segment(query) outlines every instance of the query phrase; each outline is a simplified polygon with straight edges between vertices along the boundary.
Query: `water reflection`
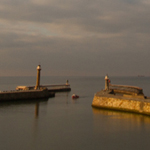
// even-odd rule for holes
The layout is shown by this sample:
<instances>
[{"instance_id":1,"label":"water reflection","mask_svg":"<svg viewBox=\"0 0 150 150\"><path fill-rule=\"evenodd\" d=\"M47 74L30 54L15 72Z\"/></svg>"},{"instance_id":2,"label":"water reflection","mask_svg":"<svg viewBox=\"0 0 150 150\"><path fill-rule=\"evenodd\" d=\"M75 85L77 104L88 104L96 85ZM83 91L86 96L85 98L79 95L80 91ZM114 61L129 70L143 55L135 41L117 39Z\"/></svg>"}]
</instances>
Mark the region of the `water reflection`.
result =
<instances>
[{"instance_id":1,"label":"water reflection","mask_svg":"<svg viewBox=\"0 0 150 150\"><path fill-rule=\"evenodd\" d=\"M140 117L145 118L150 124L150 116L138 114L134 113L126 112L111 110L103 109L94 108L92 107L93 114L96 115L101 114L109 116L111 116L111 118L122 119L135 117L140 118L142 118Z\"/></svg>"},{"instance_id":2,"label":"water reflection","mask_svg":"<svg viewBox=\"0 0 150 150\"><path fill-rule=\"evenodd\" d=\"M68 95L69 97L69 92L66 92L66 104L68 104L68 97L69 99Z\"/></svg>"},{"instance_id":3,"label":"water reflection","mask_svg":"<svg viewBox=\"0 0 150 150\"><path fill-rule=\"evenodd\" d=\"M30 113L31 111L34 112L35 119L36 118L38 118L39 114L39 110L40 104L48 105L47 104L48 99L45 99L31 100L32 99L28 100L30 99L26 100L12 101L3 102L0 102L0 111L7 112L7 113L12 112L18 113L19 112L23 113L25 112ZM32 107L34 109L28 109L28 107ZM34 106L36 107L33 107Z\"/></svg>"},{"instance_id":4,"label":"water reflection","mask_svg":"<svg viewBox=\"0 0 150 150\"><path fill-rule=\"evenodd\" d=\"M46 102L49 100L47 99L29 99L25 100L18 100L8 101L4 101L0 102L0 107L5 107L14 105L18 106L16 105L24 105L33 104L39 102Z\"/></svg>"},{"instance_id":5,"label":"water reflection","mask_svg":"<svg viewBox=\"0 0 150 150\"><path fill-rule=\"evenodd\" d=\"M39 103L38 101L35 105L35 118L37 118L39 114Z\"/></svg>"},{"instance_id":6,"label":"water reflection","mask_svg":"<svg viewBox=\"0 0 150 150\"><path fill-rule=\"evenodd\" d=\"M94 129L97 133L100 127L100 126L107 130L106 132L110 132L125 131L134 130L138 129L143 128L143 130L150 130L150 116L143 115L134 113L122 112L118 111L108 110L102 109L92 108L93 113ZM109 125L109 128L106 129L106 125L108 127ZM100 121L103 120L103 122Z\"/></svg>"}]
</instances>

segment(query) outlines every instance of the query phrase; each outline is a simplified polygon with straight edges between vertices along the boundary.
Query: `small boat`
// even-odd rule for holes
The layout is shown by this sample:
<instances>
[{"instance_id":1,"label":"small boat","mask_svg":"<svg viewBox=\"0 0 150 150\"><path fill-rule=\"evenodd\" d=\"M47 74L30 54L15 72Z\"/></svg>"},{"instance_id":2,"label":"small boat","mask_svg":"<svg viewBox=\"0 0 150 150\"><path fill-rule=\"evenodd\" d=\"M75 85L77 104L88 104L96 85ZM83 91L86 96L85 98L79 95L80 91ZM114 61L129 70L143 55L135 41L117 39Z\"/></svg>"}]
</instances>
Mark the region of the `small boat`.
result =
<instances>
[{"instance_id":1,"label":"small boat","mask_svg":"<svg viewBox=\"0 0 150 150\"><path fill-rule=\"evenodd\" d=\"M74 99L79 98L79 96L75 94L73 94L72 97Z\"/></svg>"}]
</instances>

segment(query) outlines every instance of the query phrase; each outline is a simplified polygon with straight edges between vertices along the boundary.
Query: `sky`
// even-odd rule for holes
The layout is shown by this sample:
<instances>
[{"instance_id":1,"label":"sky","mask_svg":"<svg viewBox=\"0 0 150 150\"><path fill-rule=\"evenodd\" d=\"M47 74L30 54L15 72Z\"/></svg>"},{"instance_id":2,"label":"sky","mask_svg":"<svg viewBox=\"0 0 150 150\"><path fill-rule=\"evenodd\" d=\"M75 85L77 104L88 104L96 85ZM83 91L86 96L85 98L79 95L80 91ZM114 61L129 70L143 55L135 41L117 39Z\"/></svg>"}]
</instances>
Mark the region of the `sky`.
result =
<instances>
[{"instance_id":1,"label":"sky","mask_svg":"<svg viewBox=\"0 0 150 150\"><path fill-rule=\"evenodd\" d=\"M42 76L104 76L107 74L111 76L134 76L141 75L150 76L150 58L149 60L150 52L150 0L0 0L0 76L36 76L36 67L40 64L42 68Z\"/></svg>"}]
</instances>

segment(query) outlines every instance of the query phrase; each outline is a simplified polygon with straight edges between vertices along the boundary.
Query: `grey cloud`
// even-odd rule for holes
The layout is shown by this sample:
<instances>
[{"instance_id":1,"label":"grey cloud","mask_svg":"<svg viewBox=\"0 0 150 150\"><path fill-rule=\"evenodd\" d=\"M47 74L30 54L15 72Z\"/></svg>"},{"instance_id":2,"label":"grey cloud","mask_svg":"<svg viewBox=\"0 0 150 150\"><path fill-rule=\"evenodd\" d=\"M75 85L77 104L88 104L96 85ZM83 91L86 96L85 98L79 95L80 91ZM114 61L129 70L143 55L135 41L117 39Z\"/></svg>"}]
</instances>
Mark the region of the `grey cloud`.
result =
<instances>
[{"instance_id":1,"label":"grey cloud","mask_svg":"<svg viewBox=\"0 0 150 150\"><path fill-rule=\"evenodd\" d=\"M11 66L12 70L18 69L23 71L30 70L28 73L34 75L33 69L39 61L47 70L42 74L45 75L49 74L53 75L56 73L60 75L63 71L63 74L72 75L73 70L78 71L74 75L78 74L83 75L97 75L106 73L110 73L114 75L120 73L121 75L125 74L129 70L134 72L134 74L139 72L139 66L141 66L140 71L145 71L144 67L148 67L147 61L150 61L148 56L149 52L144 53L138 49L140 51L135 51L135 46L128 48L128 46L123 47L119 46L119 43L115 43L107 41L107 44L105 40L95 39L82 39L82 42L80 41L64 39L39 39L38 42L31 45L27 43L23 43L23 45L18 45L21 47L16 49L14 47L10 50L5 51L6 55L2 55L6 57L1 58L1 63L5 67ZM7 66L5 66L6 62ZM17 68L16 66L17 63Z\"/></svg>"},{"instance_id":2,"label":"grey cloud","mask_svg":"<svg viewBox=\"0 0 150 150\"><path fill-rule=\"evenodd\" d=\"M135 30L135 32L140 30L141 31L143 26L146 27L149 25L149 21L148 15L150 11L148 6L143 5L138 1L132 1L134 0L126 1L120 1L116 0L112 1L103 1L105 0L97 1L98 0L92 1L66 1L68 0L60 1L51 1L43 5L37 5L31 1L27 1L23 2L23 1L14 0L9 3L3 4L5 9L0 11L0 18L16 21L25 21L45 23L56 23L63 24L64 20L68 26L75 24L82 27L82 30L85 30L93 32L106 32L104 33L110 32L114 33L115 32L120 32L125 30L129 30L131 31Z\"/></svg>"},{"instance_id":3,"label":"grey cloud","mask_svg":"<svg viewBox=\"0 0 150 150\"><path fill-rule=\"evenodd\" d=\"M16 74L17 70L20 70L19 74L21 75L25 73L28 75L34 75L33 68L40 62L43 67L45 67L45 71L44 75L104 75L105 73L109 73L113 75L135 75L143 72L148 76L150 73L147 69L150 62L148 57L150 53L149 50L150 46L149 25L150 27L149 14L150 12L149 5L144 4L141 0L136 1L134 0L115 0L111 1L97 0L90 1L84 0L83 1L79 0L74 1L70 0L33 1L29 0L25 1L15 0L11 1L1 0L0 5L0 29L1 27L0 34L0 68L4 75L7 70L10 70Z\"/></svg>"}]
</instances>

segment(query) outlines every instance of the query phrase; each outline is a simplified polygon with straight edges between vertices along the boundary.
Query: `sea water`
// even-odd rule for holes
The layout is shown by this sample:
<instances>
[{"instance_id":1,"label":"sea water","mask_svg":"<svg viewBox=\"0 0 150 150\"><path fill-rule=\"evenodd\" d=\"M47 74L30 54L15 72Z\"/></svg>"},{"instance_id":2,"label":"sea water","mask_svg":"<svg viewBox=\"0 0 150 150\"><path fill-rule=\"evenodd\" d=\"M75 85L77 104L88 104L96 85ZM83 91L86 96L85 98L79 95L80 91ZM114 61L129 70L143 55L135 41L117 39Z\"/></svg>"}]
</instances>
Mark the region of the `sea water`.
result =
<instances>
[{"instance_id":1,"label":"sea water","mask_svg":"<svg viewBox=\"0 0 150 150\"><path fill-rule=\"evenodd\" d=\"M91 107L94 94L104 88L104 77L41 77L41 84L64 84L68 79L71 86L72 91L57 93L54 98L49 98L48 101L41 101L38 103L39 109L39 113L35 115L35 109L38 104L34 101L26 101L18 102L0 103L0 150L76 150L142 150L140 149L149 150L150 148L150 117L142 115L101 109L96 109ZM110 77L112 84L128 85L137 86L143 88L144 93L146 96L150 96L150 77ZM36 81L36 77L0 77L0 91L15 89L17 85L35 85ZM72 93L80 96L80 98L75 100L71 98Z\"/></svg>"}]
</instances>

